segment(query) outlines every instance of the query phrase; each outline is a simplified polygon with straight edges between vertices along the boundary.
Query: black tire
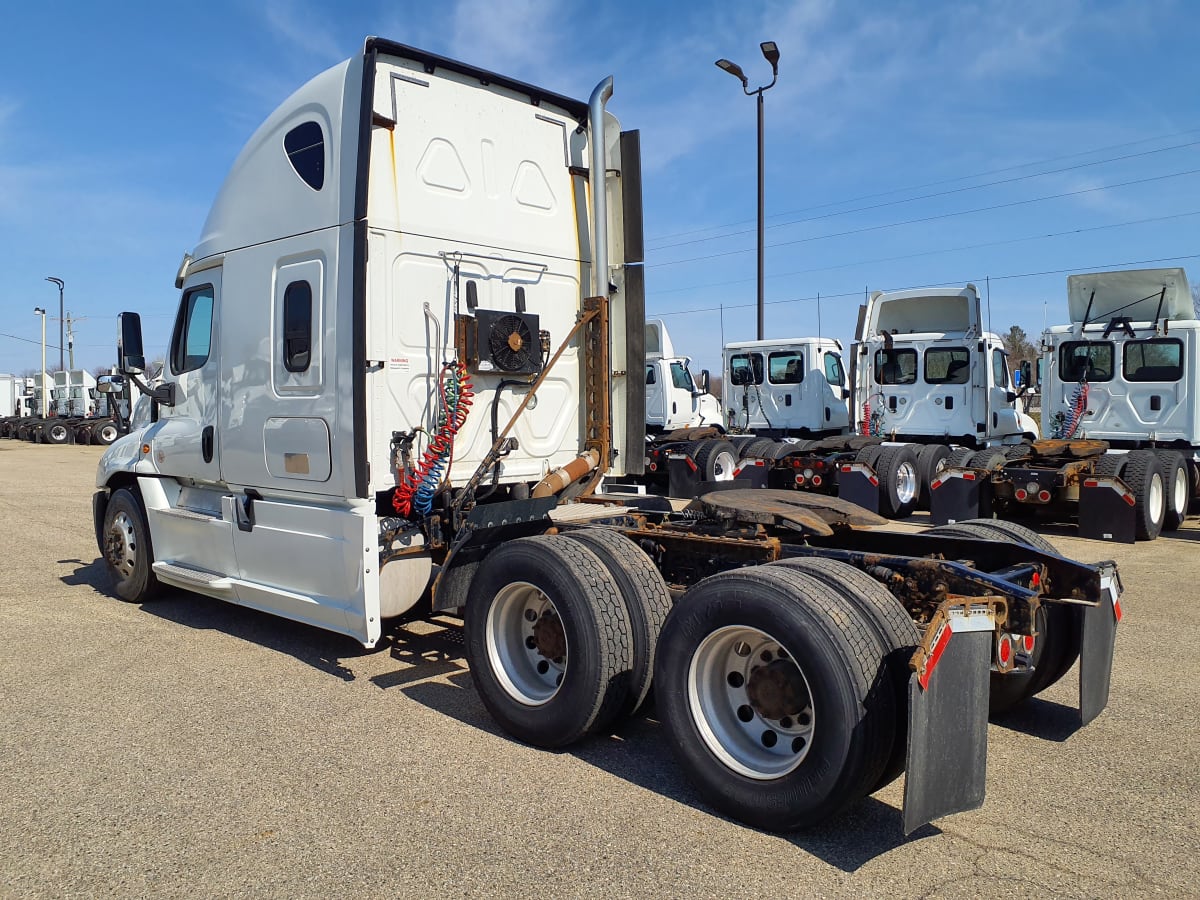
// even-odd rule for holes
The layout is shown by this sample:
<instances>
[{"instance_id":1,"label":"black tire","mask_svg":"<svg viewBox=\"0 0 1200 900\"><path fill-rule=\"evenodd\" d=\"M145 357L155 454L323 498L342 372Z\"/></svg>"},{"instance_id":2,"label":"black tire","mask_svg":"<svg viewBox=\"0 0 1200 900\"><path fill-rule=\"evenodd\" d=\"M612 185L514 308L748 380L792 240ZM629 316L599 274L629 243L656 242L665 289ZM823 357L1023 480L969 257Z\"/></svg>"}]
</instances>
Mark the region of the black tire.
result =
<instances>
[{"instance_id":1,"label":"black tire","mask_svg":"<svg viewBox=\"0 0 1200 900\"><path fill-rule=\"evenodd\" d=\"M1175 531L1181 526L1186 518L1190 501L1191 483L1186 461L1180 452L1172 450L1154 450L1163 470L1163 480L1165 499L1165 512L1162 531Z\"/></svg>"},{"instance_id":2,"label":"black tire","mask_svg":"<svg viewBox=\"0 0 1200 900\"><path fill-rule=\"evenodd\" d=\"M928 509L930 498L930 484L936 474L948 465L946 461L952 452L948 446L940 444L928 444L921 447L917 455L918 471L921 481L921 497L919 503L920 508Z\"/></svg>"},{"instance_id":3,"label":"black tire","mask_svg":"<svg viewBox=\"0 0 1200 900\"><path fill-rule=\"evenodd\" d=\"M767 455L774 452L775 442L769 439L758 438L742 448L741 458L753 458L772 459L774 455Z\"/></svg>"},{"instance_id":4,"label":"black tire","mask_svg":"<svg viewBox=\"0 0 1200 900\"><path fill-rule=\"evenodd\" d=\"M1003 449L1006 459L1010 461L1026 459L1032 455L1032 450L1031 445L1026 441L1016 445L1006 446Z\"/></svg>"},{"instance_id":5,"label":"black tire","mask_svg":"<svg viewBox=\"0 0 1200 900\"><path fill-rule=\"evenodd\" d=\"M732 443L738 451L740 455L744 455L744 451L748 446L756 441L761 440L755 435L749 434L742 434L740 435L727 435L726 439Z\"/></svg>"},{"instance_id":6,"label":"black tire","mask_svg":"<svg viewBox=\"0 0 1200 900\"><path fill-rule=\"evenodd\" d=\"M877 783L891 754L897 717L894 691L877 636L850 602L811 577L777 566L760 566L726 572L697 583L671 612L663 631L655 672L657 708L673 750L683 769L709 803L728 815L757 828L786 831L817 824L866 794ZM778 686L753 700L755 673L765 669L768 676L759 681Z\"/></svg>"},{"instance_id":7,"label":"black tire","mask_svg":"<svg viewBox=\"0 0 1200 900\"><path fill-rule=\"evenodd\" d=\"M781 442L777 444L775 448L774 459L778 460L791 456L809 452L816 442L808 439L803 439L790 442Z\"/></svg>"},{"instance_id":8,"label":"black tire","mask_svg":"<svg viewBox=\"0 0 1200 900\"><path fill-rule=\"evenodd\" d=\"M739 456L735 446L726 439L701 441L694 451L693 458L705 481L728 481L734 479L734 473Z\"/></svg>"},{"instance_id":9,"label":"black tire","mask_svg":"<svg viewBox=\"0 0 1200 900\"><path fill-rule=\"evenodd\" d=\"M991 470L1002 468L1008 460L1004 450L992 448L976 452L970 457L966 465L972 468Z\"/></svg>"},{"instance_id":10,"label":"black tire","mask_svg":"<svg viewBox=\"0 0 1200 900\"><path fill-rule=\"evenodd\" d=\"M971 458L975 455L975 451L968 447L961 447L951 451L946 460L946 467L960 468L968 466Z\"/></svg>"},{"instance_id":11,"label":"black tire","mask_svg":"<svg viewBox=\"0 0 1200 900\"><path fill-rule=\"evenodd\" d=\"M92 443L104 446L112 445L119 436L119 431L115 423L111 420L104 420L95 424L91 428L91 437Z\"/></svg>"},{"instance_id":12,"label":"black tire","mask_svg":"<svg viewBox=\"0 0 1200 900\"><path fill-rule=\"evenodd\" d=\"M854 566L834 560L812 557L796 557L771 564L808 574L853 603L866 622L874 629L883 649L883 662L890 673L896 696L896 733L892 751L879 778L869 791L873 792L895 780L904 770L907 753L907 698L911 658L921 637L921 632L899 600L879 582Z\"/></svg>"},{"instance_id":13,"label":"black tire","mask_svg":"<svg viewBox=\"0 0 1200 900\"><path fill-rule=\"evenodd\" d=\"M875 468L878 460L885 448L881 445L870 445L859 450L855 457L855 462L862 463Z\"/></svg>"},{"instance_id":14,"label":"black tire","mask_svg":"<svg viewBox=\"0 0 1200 900\"><path fill-rule=\"evenodd\" d=\"M1105 453L1097 462L1095 468L1095 472L1097 475L1121 477L1120 476L1128 460L1128 454Z\"/></svg>"},{"instance_id":15,"label":"black tire","mask_svg":"<svg viewBox=\"0 0 1200 900\"><path fill-rule=\"evenodd\" d=\"M162 593L162 587L153 571L153 547L144 509L139 499L129 489L119 489L111 495L105 513L102 536L103 540L102 552L113 583L113 593L122 600L134 603L144 603L156 599Z\"/></svg>"},{"instance_id":16,"label":"black tire","mask_svg":"<svg viewBox=\"0 0 1200 900\"><path fill-rule=\"evenodd\" d=\"M921 497L921 484L917 455L910 444L886 446L878 456L874 467L879 479L879 511L881 515L893 519L908 517L914 512Z\"/></svg>"},{"instance_id":17,"label":"black tire","mask_svg":"<svg viewBox=\"0 0 1200 900\"><path fill-rule=\"evenodd\" d=\"M1036 620L1037 635L1031 657L1032 670L1005 674L991 673L989 709L992 714L1001 713L1034 696L1061 679L1075 663L1081 647L1081 615L1076 607L1059 604L1044 604L1039 608ZM1022 543L1046 553L1060 555L1050 542L1036 532L1018 524L1001 520L969 520L930 529L928 533L957 537Z\"/></svg>"},{"instance_id":18,"label":"black tire","mask_svg":"<svg viewBox=\"0 0 1200 900\"><path fill-rule=\"evenodd\" d=\"M72 436L70 426L61 422L53 422L43 429L44 440L48 444L60 445L69 443Z\"/></svg>"},{"instance_id":19,"label":"black tire","mask_svg":"<svg viewBox=\"0 0 1200 900\"><path fill-rule=\"evenodd\" d=\"M583 544L596 555L609 573L624 601L630 624L633 646L633 652L628 699L624 712L632 714L642 707L651 690L655 653L663 624L673 605L671 594L662 576L647 554L630 539L615 531L594 527L567 531L564 536Z\"/></svg>"},{"instance_id":20,"label":"black tire","mask_svg":"<svg viewBox=\"0 0 1200 900\"><path fill-rule=\"evenodd\" d=\"M1133 492L1135 500L1136 538L1140 540L1155 540L1162 531L1166 509L1166 490L1162 466L1155 452L1144 450L1135 450L1130 452L1121 477Z\"/></svg>"},{"instance_id":21,"label":"black tire","mask_svg":"<svg viewBox=\"0 0 1200 900\"><path fill-rule=\"evenodd\" d=\"M471 675L483 703L501 727L520 741L546 748L563 748L593 730L606 728L627 705L633 651L629 617L618 589L601 561L582 543L556 535L541 535L504 542L485 558L472 581L465 610L465 644Z\"/></svg>"}]
</instances>

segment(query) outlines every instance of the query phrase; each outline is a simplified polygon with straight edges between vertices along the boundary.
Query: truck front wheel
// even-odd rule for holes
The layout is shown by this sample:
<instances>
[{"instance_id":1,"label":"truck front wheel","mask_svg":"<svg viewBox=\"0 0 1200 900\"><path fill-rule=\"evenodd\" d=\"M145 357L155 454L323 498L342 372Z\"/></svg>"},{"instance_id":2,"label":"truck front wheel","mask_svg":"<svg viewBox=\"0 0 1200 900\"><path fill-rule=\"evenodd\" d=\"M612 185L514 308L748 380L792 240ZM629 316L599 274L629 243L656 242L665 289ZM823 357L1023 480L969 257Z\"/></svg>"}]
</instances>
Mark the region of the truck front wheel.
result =
<instances>
[{"instance_id":1,"label":"truck front wheel","mask_svg":"<svg viewBox=\"0 0 1200 900\"><path fill-rule=\"evenodd\" d=\"M562 536L541 535L504 542L485 558L471 584L465 611L466 654L477 691L493 718L510 734L524 742L546 748L561 748L612 722L626 706L633 663L633 646L629 617L617 586L596 555L581 543Z\"/></svg>"},{"instance_id":2,"label":"truck front wheel","mask_svg":"<svg viewBox=\"0 0 1200 900\"><path fill-rule=\"evenodd\" d=\"M896 693L874 632L852 605L815 580L782 567L766 566L732 571L705 579L689 590L669 615L660 640L654 681L658 712L680 765L708 802L724 813L755 827L781 832L817 824L872 790L886 767L896 735Z\"/></svg>"},{"instance_id":3,"label":"truck front wheel","mask_svg":"<svg viewBox=\"0 0 1200 900\"><path fill-rule=\"evenodd\" d=\"M103 532L103 551L106 563L113 581L113 590L117 597L128 602L141 603L155 599L161 591L161 586L152 569L153 551L149 530L141 504L129 489L119 489L113 493L106 508Z\"/></svg>"}]
</instances>

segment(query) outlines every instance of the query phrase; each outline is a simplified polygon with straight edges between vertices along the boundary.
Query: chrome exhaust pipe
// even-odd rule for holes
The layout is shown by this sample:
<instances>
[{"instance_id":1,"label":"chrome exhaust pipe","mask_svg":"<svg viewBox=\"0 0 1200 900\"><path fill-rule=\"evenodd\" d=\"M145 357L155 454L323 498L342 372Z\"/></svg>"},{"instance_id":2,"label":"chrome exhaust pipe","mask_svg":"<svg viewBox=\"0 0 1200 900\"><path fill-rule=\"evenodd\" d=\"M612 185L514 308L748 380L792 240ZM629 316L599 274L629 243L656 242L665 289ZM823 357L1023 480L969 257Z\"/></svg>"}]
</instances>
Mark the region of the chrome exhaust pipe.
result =
<instances>
[{"instance_id":1,"label":"chrome exhaust pipe","mask_svg":"<svg viewBox=\"0 0 1200 900\"><path fill-rule=\"evenodd\" d=\"M613 91L613 77L609 76L594 88L589 101L589 138L590 146L589 185L592 198L591 239L592 261L592 296L607 297L609 292L608 229L606 182L607 167L604 120L605 106Z\"/></svg>"}]
</instances>

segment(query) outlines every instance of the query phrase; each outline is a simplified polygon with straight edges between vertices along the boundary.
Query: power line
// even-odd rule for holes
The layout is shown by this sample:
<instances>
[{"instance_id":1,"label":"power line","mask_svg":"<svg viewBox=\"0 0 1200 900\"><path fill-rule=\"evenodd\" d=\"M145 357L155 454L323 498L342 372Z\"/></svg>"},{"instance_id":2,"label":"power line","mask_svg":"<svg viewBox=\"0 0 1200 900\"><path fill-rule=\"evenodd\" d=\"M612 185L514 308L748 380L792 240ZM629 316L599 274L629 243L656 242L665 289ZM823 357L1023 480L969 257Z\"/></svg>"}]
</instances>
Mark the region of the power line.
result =
<instances>
[{"instance_id":1,"label":"power line","mask_svg":"<svg viewBox=\"0 0 1200 900\"><path fill-rule=\"evenodd\" d=\"M1192 175L1200 173L1200 168L1090 188L959 211L945 213L854 229L841 232L795 239L768 245L771 249L838 237L843 237L907 225L918 224L982 212L992 211L1113 189ZM646 268L657 268L754 252L756 248L733 250L659 263L647 264Z\"/></svg>"},{"instance_id":2,"label":"power line","mask_svg":"<svg viewBox=\"0 0 1200 900\"><path fill-rule=\"evenodd\" d=\"M770 278L781 278L886 262L897 262L924 256L1007 245L1034 240L1040 240L1104 230L1165 221L1199 215L1200 210L1169 215L1069 230L1055 233L1039 234L1016 238L914 252L906 254L792 271L768 276ZM648 296L698 290L754 282L753 278L707 283L683 287L651 291Z\"/></svg>"},{"instance_id":3,"label":"power line","mask_svg":"<svg viewBox=\"0 0 1200 900\"><path fill-rule=\"evenodd\" d=\"M1043 271L982 276L994 280L1011 280L1060 274L1067 274L1095 270L1114 270L1142 265L1200 259L1200 254L1185 255L1081 266ZM859 288L851 291L831 294L823 291L818 295L766 301L766 305L777 305L863 296L863 290ZM663 312L649 312L650 316L687 315L712 311L755 308L756 303L749 303ZM893 291L938 287L978 282L982 278L975 276L969 278L945 280L931 283L901 287L889 287L882 290Z\"/></svg>"},{"instance_id":4,"label":"power line","mask_svg":"<svg viewBox=\"0 0 1200 900\"><path fill-rule=\"evenodd\" d=\"M0 337L4 337L33 344L34 345L41 346L42 341L38 340L30 339L6 333L0 332ZM46 347L47 350L56 349L62 349L57 345L53 345L47 342Z\"/></svg>"},{"instance_id":5,"label":"power line","mask_svg":"<svg viewBox=\"0 0 1200 900\"><path fill-rule=\"evenodd\" d=\"M875 199L909 191L941 186L975 178L986 177L1038 165L1042 165L1102 152L1121 149L1155 141L1195 134L1199 129L1191 129L1136 141L1102 147L1084 151L953 178L859 196L774 214L767 218L773 219L845 204ZM750 224L753 220L741 220L736 222L651 237L646 239L650 242ZM662 247L653 249L666 249Z\"/></svg>"}]
</instances>

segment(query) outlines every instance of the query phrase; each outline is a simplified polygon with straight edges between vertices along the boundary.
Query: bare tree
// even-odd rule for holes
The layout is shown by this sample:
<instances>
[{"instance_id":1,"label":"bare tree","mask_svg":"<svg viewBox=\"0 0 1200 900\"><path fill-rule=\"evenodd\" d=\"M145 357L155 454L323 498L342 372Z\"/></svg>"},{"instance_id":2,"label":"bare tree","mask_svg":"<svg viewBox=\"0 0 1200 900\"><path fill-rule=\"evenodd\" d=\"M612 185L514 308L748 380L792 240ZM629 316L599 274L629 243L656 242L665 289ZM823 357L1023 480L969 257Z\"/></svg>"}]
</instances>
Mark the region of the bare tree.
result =
<instances>
[{"instance_id":1,"label":"bare tree","mask_svg":"<svg viewBox=\"0 0 1200 900\"><path fill-rule=\"evenodd\" d=\"M1007 334L1002 337L1002 341L1009 355L1011 367L1015 369L1024 361L1034 362L1038 355L1037 347L1029 339L1024 329L1018 325L1012 325Z\"/></svg>"},{"instance_id":2,"label":"bare tree","mask_svg":"<svg viewBox=\"0 0 1200 900\"><path fill-rule=\"evenodd\" d=\"M1194 310L1198 318L1200 318L1200 284L1191 285L1191 291Z\"/></svg>"}]
</instances>

